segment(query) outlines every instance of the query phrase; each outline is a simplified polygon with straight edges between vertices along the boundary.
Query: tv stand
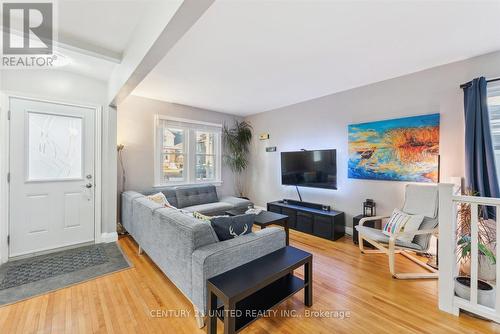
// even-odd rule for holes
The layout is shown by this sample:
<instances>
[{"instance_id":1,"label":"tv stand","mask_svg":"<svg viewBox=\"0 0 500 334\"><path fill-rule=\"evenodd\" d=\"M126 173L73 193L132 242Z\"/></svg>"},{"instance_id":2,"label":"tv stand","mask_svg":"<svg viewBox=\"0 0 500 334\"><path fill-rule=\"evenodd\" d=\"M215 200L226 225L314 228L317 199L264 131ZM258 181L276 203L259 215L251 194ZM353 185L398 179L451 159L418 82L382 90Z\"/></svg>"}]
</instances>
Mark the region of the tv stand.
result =
<instances>
[{"instance_id":1,"label":"tv stand","mask_svg":"<svg viewBox=\"0 0 500 334\"><path fill-rule=\"evenodd\" d=\"M279 213L288 216L288 222L289 228L320 237L331 240L337 240L345 235L345 216L344 212L332 210L327 206L329 210L323 210L323 205L315 203L304 202L287 199L283 200L267 203L267 210L273 212Z\"/></svg>"}]
</instances>

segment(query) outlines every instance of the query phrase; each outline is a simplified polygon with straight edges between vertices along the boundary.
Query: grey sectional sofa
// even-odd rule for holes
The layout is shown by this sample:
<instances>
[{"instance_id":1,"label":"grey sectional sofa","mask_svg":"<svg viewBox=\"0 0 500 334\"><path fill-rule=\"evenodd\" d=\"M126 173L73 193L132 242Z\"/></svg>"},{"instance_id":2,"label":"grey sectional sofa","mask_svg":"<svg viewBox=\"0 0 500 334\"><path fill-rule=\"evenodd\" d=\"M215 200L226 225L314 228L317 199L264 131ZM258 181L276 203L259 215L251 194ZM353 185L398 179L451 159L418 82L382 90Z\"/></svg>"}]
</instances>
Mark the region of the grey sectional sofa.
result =
<instances>
[{"instance_id":1,"label":"grey sectional sofa","mask_svg":"<svg viewBox=\"0 0 500 334\"><path fill-rule=\"evenodd\" d=\"M219 241L210 223L204 222L178 210L164 207L150 200L143 194L133 191L122 192L122 224L133 237L139 245L167 276L184 294L193 304L198 315L198 326L203 327L202 317L206 312L206 283L207 279L279 249L285 246L285 232L279 228L268 228L225 241ZM168 188L161 189L171 204L189 211L199 211L206 214L217 214L236 206L246 207L249 202L238 198L224 198L219 201L214 187L210 186L196 187Z\"/></svg>"}]
</instances>

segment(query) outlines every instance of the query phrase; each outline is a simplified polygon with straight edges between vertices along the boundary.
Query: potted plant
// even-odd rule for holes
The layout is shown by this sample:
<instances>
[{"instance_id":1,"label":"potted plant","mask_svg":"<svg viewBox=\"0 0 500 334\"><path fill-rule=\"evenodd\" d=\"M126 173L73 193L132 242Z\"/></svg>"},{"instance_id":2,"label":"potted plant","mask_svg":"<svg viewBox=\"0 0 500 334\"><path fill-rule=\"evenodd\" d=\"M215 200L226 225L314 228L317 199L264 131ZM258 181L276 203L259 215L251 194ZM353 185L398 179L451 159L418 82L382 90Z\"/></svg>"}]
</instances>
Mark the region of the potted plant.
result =
<instances>
[{"instance_id":1,"label":"potted plant","mask_svg":"<svg viewBox=\"0 0 500 334\"><path fill-rule=\"evenodd\" d=\"M485 244L480 241L478 243L478 250L479 254L478 259L478 278L485 281L494 281L496 277L495 265L496 263L496 257L492 250ZM470 274L470 263L471 241L471 237L468 235L464 235L457 242L459 254L459 260L461 263L461 271L466 274Z\"/></svg>"},{"instance_id":2,"label":"potted plant","mask_svg":"<svg viewBox=\"0 0 500 334\"><path fill-rule=\"evenodd\" d=\"M494 250L496 238L494 228L495 224L488 219L485 211L485 207L480 206L478 211L478 303L485 306L494 307L495 293L494 286L487 282L495 280L496 276L495 263L496 265L496 258ZM457 258L460 265L460 269L461 275L455 278L455 293L460 297L466 299L470 299L470 286L471 282L470 275L471 270L470 266L471 262L471 205L468 203L459 203L457 213ZM477 194L471 190L466 190L465 195L474 196Z\"/></svg>"},{"instance_id":3,"label":"potted plant","mask_svg":"<svg viewBox=\"0 0 500 334\"><path fill-rule=\"evenodd\" d=\"M478 217L478 230L479 270L478 275L479 279L486 281L491 281L495 280L496 276L495 266L496 262L495 250L496 244L496 239L495 222L488 219L485 213L485 207L480 205ZM460 263L460 268L463 274L470 275L471 232L471 207L469 203L460 203L457 212L457 257ZM464 195L475 196L477 193L467 188Z\"/></svg>"},{"instance_id":4,"label":"potted plant","mask_svg":"<svg viewBox=\"0 0 500 334\"><path fill-rule=\"evenodd\" d=\"M239 121L235 120L233 127L229 128L225 123L222 132L222 136L225 150L224 159L225 162L234 173L236 193L241 197L244 197L245 192L244 185L242 178L242 174L248 165L248 159L249 147L252 137L252 128L251 124L245 121Z\"/></svg>"},{"instance_id":5,"label":"potted plant","mask_svg":"<svg viewBox=\"0 0 500 334\"><path fill-rule=\"evenodd\" d=\"M495 302L495 291L493 286L487 282L478 279L478 289L477 300L478 304L492 308L494 308ZM466 276L459 276L455 278L455 291L456 295L466 300L470 300L470 291L471 281L470 277Z\"/></svg>"}]
</instances>

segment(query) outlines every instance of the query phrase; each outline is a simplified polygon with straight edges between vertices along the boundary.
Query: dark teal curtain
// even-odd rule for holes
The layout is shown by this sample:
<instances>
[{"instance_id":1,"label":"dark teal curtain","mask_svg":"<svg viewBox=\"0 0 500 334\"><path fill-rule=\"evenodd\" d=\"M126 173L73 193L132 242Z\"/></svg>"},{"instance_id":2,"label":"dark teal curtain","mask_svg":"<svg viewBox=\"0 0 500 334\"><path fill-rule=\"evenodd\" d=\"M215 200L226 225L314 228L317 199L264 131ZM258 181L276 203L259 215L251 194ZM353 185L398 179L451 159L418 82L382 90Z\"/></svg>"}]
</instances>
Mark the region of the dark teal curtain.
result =
<instances>
[{"instance_id":1,"label":"dark teal curtain","mask_svg":"<svg viewBox=\"0 0 500 334\"><path fill-rule=\"evenodd\" d=\"M500 197L500 193L495 163L495 159L491 133L487 100L487 80L483 77L472 80L464 89L465 130L465 169L466 185L483 197ZM495 217L493 210L488 210L488 215L491 219Z\"/></svg>"}]
</instances>

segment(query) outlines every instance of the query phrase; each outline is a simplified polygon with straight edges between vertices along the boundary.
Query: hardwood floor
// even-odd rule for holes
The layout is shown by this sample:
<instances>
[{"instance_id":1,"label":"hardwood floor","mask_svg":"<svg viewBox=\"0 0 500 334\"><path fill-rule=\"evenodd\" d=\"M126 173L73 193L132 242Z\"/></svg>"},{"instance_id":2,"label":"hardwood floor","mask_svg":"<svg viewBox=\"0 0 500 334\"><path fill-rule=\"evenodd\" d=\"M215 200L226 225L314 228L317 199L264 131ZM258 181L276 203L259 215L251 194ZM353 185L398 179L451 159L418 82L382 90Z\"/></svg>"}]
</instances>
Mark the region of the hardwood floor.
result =
<instances>
[{"instance_id":1,"label":"hardwood floor","mask_svg":"<svg viewBox=\"0 0 500 334\"><path fill-rule=\"evenodd\" d=\"M349 238L336 242L332 242L291 230L291 244L314 254L314 303L311 310L346 311L349 316L343 319L323 317L304 317L303 293L298 294L279 306L277 310L295 310L300 317L272 317L259 319L247 328L242 333L453 333L500 333L500 326L462 314L458 318L437 310L437 281L404 281L392 279L389 275L387 257L383 255L361 255ZM133 268L0 308L0 333L204 333L205 329L197 329L191 304L182 294L162 273L145 254L137 255L137 245L130 237L119 239L119 244L132 262ZM397 255L397 268L404 270L420 270L417 265ZM222 333L222 325L219 321L218 332ZM169 310L177 312L169 314Z\"/></svg>"}]
</instances>

